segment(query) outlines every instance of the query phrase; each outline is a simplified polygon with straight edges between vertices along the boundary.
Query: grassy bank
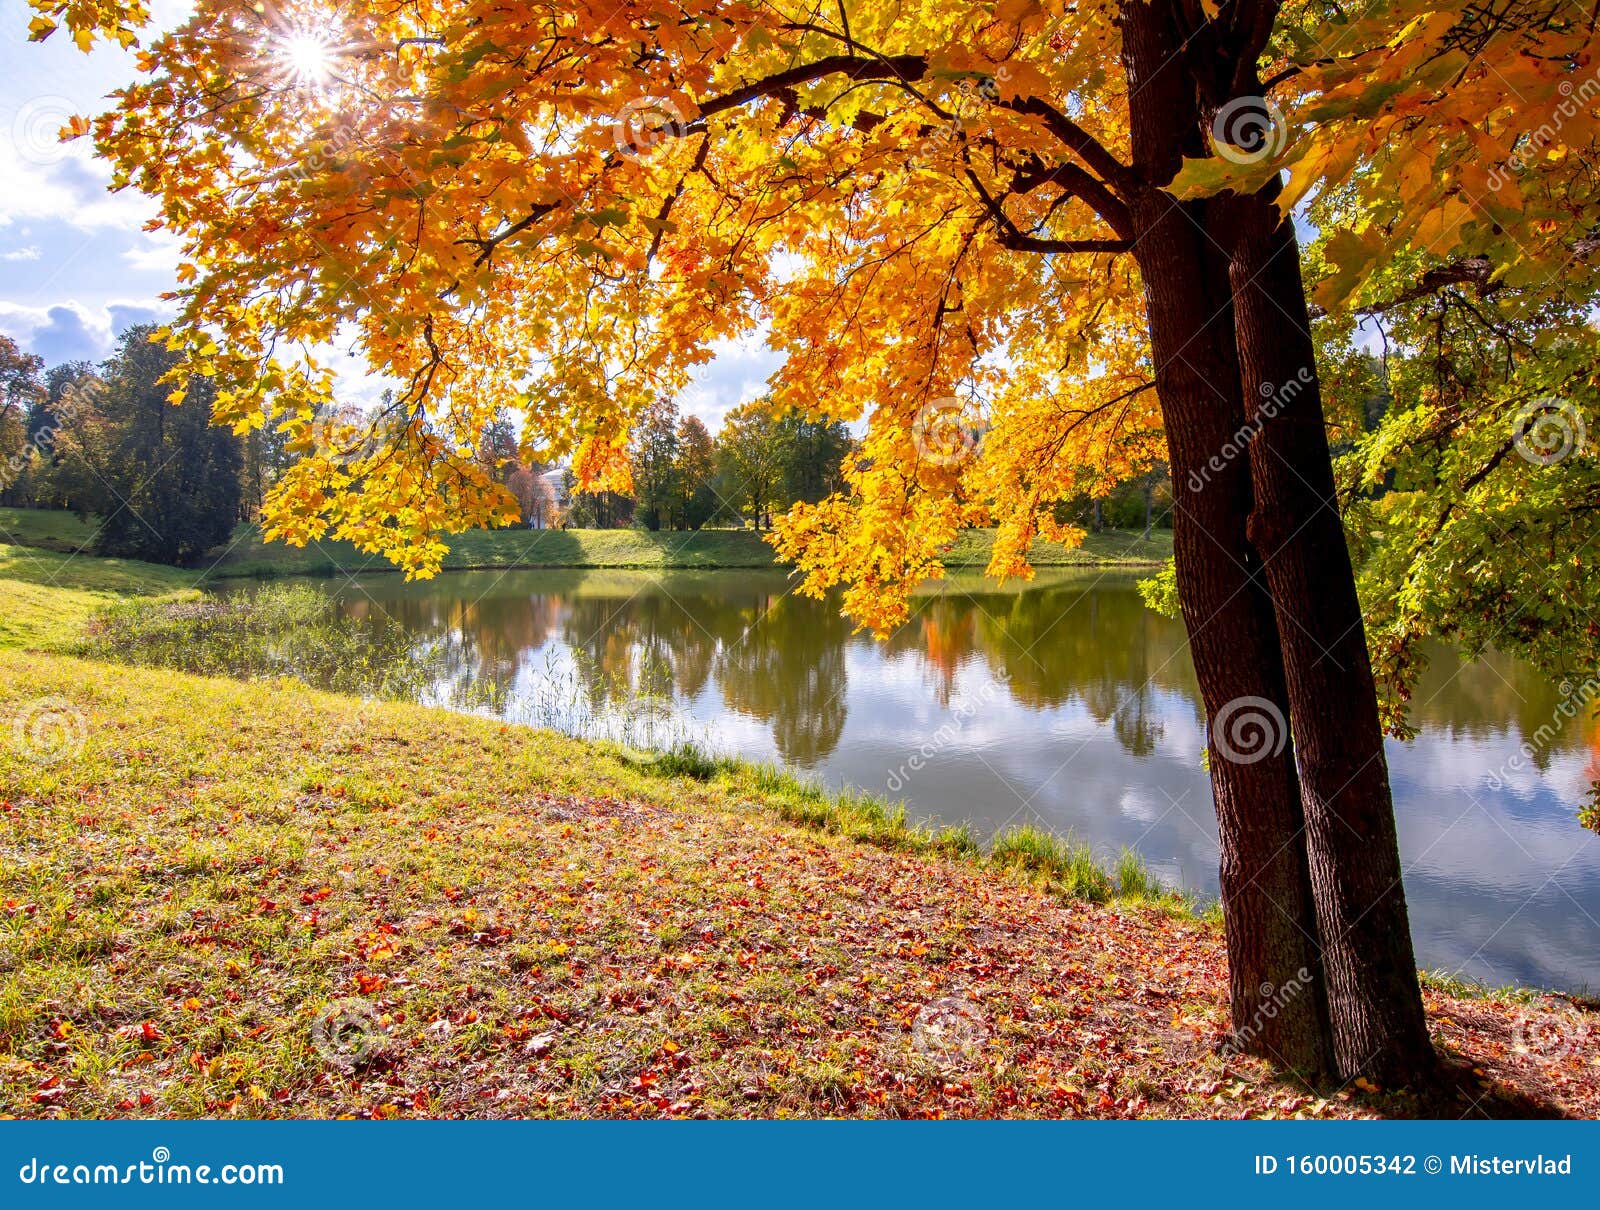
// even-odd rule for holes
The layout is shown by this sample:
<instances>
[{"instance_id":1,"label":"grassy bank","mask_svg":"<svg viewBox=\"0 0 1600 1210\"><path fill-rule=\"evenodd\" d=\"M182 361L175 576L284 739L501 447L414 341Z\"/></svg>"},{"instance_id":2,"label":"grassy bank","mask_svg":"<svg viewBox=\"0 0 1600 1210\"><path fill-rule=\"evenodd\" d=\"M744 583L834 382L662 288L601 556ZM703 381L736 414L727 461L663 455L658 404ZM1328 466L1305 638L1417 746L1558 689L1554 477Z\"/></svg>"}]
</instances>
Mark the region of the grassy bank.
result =
<instances>
[{"instance_id":1,"label":"grassy bank","mask_svg":"<svg viewBox=\"0 0 1600 1210\"><path fill-rule=\"evenodd\" d=\"M617 1115L1341 1115L1415 1112L1405 1094L1313 1091L1277 1080L1261 1063L1219 1053L1226 1021L1224 952L1216 926L1135 903L1067 900L1032 877L977 860L959 838L922 835L861 805L834 808L771 772L630 762L624 753L446 712L318 694L290 681L242 683L0 651L0 717L19 720L0 754L0 830L7 853L0 888L0 1112L21 1115ZM1486 1109L1600 1110L1586 1048L1529 1051L1524 1039L1572 1037L1572 1009L1428 993L1437 1035L1473 1076Z\"/></svg>"},{"instance_id":2,"label":"grassy bank","mask_svg":"<svg viewBox=\"0 0 1600 1210\"><path fill-rule=\"evenodd\" d=\"M776 567L773 552L761 535L745 530L706 530L687 533L616 530L541 531L512 529L470 532L452 537L445 569L520 568L746 569ZM301 549L263 540L258 527L242 524L227 547L210 555L203 566L209 578L368 573L394 570L382 557L361 554L348 543L328 540ZM1135 532L1108 531L1089 535L1081 549L1036 542L1032 554L1038 566L1112 566L1145 567L1163 563L1171 554L1171 531L1154 531L1148 543ZM65 512L0 508L0 541L70 553L83 548L93 536L93 525ZM988 561L993 539L992 531L976 530L963 533L946 559L952 569L981 569Z\"/></svg>"},{"instance_id":3,"label":"grassy bank","mask_svg":"<svg viewBox=\"0 0 1600 1210\"><path fill-rule=\"evenodd\" d=\"M1303 1088L1221 1048L1228 1017L1222 931L1161 899L1134 862L1108 875L1086 852L1041 833L1017 831L982 853L964 831L924 832L873 798L827 795L780 772L679 751L660 757L421 707L319 693L284 678L244 682L100 663L17 647L50 642L115 584L156 599L185 590L163 571L30 551L0 566L0 602L32 589L37 628L13 627L0 653L0 1111L20 1116L774 1116L778 1115L1343 1116L1440 1111L1403 1093ZM1483 1112L1600 1112L1593 1017L1560 1000L1495 996L1435 983L1426 992L1436 1036Z\"/></svg>"}]
</instances>

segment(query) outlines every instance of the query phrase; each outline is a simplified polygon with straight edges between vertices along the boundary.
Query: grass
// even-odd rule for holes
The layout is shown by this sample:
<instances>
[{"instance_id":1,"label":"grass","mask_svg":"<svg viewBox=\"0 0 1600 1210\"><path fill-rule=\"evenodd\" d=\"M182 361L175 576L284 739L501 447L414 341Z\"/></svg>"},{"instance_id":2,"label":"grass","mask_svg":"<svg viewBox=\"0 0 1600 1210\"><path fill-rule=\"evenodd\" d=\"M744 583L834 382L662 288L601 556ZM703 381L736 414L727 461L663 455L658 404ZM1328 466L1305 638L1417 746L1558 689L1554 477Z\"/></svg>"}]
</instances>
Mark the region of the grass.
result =
<instances>
[{"instance_id":1,"label":"grass","mask_svg":"<svg viewBox=\"0 0 1600 1210\"><path fill-rule=\"evenodd\" d=\"M60 647L80 640L85 623L97 612L133 600L176 600L197 598L193 573L132 561L69 555L46 549L0 544L0 590L3 594L3 606L0 610L0 646Z\"/></svg>"},{"instance_id":2,"label":"grass","mask_svg":"<svg viewBox=\"0 0 1600 1210\"><path fill-rule=\"evenodd\" d=\"M5 649L0 665L0 805L0 1113L24 1116L1346 1116L1419 1111L1404 1093L1319 1092L1283 1083L1259 1061L1224 1055L1226 960L1216 926L1117 898L1080 849L1033 833L1006 838L986 857L961 833L919 831L881 801L828 795L779 771L691 758L692 767L447 711L325 694L284 679L248 683ZM1531 1086L1557 1105L1593 1114L1600 1100L1561 1080L1590 1053L1583 1047L1529 1056L1515 1041L1585 1025L1570 1007L1507 1006L1428 991L1438 1029L1494 1100ZM1522 1026L1530 1012L1556 1023L1534 1034ZM1105 903L1067 897L1074 881Z\"/></svg>"},{"instance_id":3,"label":"grass","mask_svg":"<svg viewBox=\"0 0 1600 1210\"><path fill-rule=\"evenodd\" d=\"M0 600L34 593L0 656L0 1116L1364 1116L1428 1111L1406 1092L1321 1091L1284 1083L1260 1061L1225 1054L1226 972L1221 930L1164 895L1130 853L1107 875L1081 845L1029 829L1001 836L986 854L964 829L919 829L894 805L859 793L831 794L782 770L714 757L685 742L661 755L424 707L321 693L283 676L244 682L17 649L51 644L106 596L177 597L185 579L161 570L12 549L0 567ZM1435 1032L1487 1112L1599 1112L1592 1017L1567 1000L1473 996L1433 980L1424 987Z\"/></svg>"},{"instance_id":4,"label":"grass","mask_svg":"<svg viewBox=\"0 0 1600 1210\"><path fill-rule=\"evenodd\" d=\"M778 566L762 535L746 530L704 530L690 533L601 530L542 531L508 529L472 531L450 538L445 570L520 568L750 569ZM331 539L302 548L266 542L257 526L241 524L228 546L209 557L203 568L208 578L326 575L395 570L383 558L360 553L348 543ZM1109 531L1088 535L1081 549L1035 542L1031 554L1036 566L1115 566L1146 567L1162 564L1171 556L1171 531L1156 530L1148 542L1132 531ZM0 542L70 553L84 547L94 534L93 524L64 511L0 508ZM951 570L981 569L987 564L994 539L991 530L964 531L946 558Z\"/></svg>"}]
</instances>

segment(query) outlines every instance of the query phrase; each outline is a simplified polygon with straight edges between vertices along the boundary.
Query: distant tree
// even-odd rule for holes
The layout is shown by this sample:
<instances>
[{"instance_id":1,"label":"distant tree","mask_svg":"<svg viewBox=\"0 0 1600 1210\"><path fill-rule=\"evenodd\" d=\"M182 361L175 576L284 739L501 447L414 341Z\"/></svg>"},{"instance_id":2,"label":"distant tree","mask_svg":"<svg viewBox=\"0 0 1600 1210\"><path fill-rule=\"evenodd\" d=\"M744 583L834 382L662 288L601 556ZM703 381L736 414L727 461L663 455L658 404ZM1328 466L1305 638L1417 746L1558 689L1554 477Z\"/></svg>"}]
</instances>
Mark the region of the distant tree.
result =
<instances>
[{"instance_id":1,"label":"distant tree","mask_svg":"<svg viewBox=\"0 0 1600 1210\"><path fill-rule=\"evenodd\" d=\"M716 451L720 494L727 503L741 515L749 516L755 528L761 529L778 501L783 481L783 466L778 430L767 401L758 400L736 409L728 414L717 440Z\"/></svg>"},{"instance_id":2,"label":"distant tree","mask_svg":"<svg viewBox=\"0 0 1600 1210\"><path fill-rule=\"evenodd\" d=\"M118 351L103 366L93 409L85 408L64 430L57 447L76 508L100 516L94 549L99 553L173 564L189 561L227 539L240 512L243 441L231 431L208 424L214 389L206 378L189 378L182 405L169 403L172 384L160 381L179 361L164 345L151 343L152 326L136 326L121 334Z\"/></svg>"},{"instance_id":3,"label":"distant tree","mask_svg":"<svg viewBox=\"0 0 1600 1210\"><path fill-rule=\"evenodd\" d=\"M29 418L44 399L43 360L36 355L23 352L10 337L0 334L0 491L9 497L26 474L31 461Z\"/></svg>"},{"instance_id":4,"label":"distant tree","mask_svg":"<svg viewBox=\"0 0 1600 1210\"><path fill-rule=\"evenodd\" d=\"M650 530L659 530L664 525L671 526L677 494L678 409L670 399L661 399L650 405L636 428L630 450L637 523Z\"/></svg>"},{"instance_id":5,"label":"distant tree","mask_svg":"<svg viewBox=\"0 0 1600 1210\"><path fill-rule=\"evenodd\" d=\"M475 453L476 460L490 478L505 484L520 466L517 432L504 409L496 412L495 418L484 428Z\"/></svg>"},{"instance_id":6,"label":"distant tree","mask_svg":"<svg viewBox=\"0 0 1600 1210\"><path fill-rule=\"evenodd\" d=\"M556 519L557 505L555 494L548 480L537 469L522 465L518 465L507 480L506 486L516 499L522 524L541 529L553 527Z\"/></svg>"},{"instance_id":7,"label":"distant tree","mask_svg":"<svg viewBox=\"0 0 1600 1210\"><path fill-rule=\"evenodd\" d=\"M675 523L685 529L699 529L714 517L720 504L715 488L716 462L714 442L704 423L696 416L687 416L680 422L677 432L677 458L675 468L675 482L677 490Z\"/></svg>"},{"instance_id":8,"label":"distant tree","mask_svg":"<svg viewBox=\"0 0 1600 1210\"><path fill-rule=\"evenodd\" d=\"M846 424L825 419L809 419L803 414L791 412L777 420L775 433L782 470L781 497L784 506L797 502L816 503L831 494L845 490L846 484L842 469L843 459L855 447Z\"/></svg>"}]
</instances>

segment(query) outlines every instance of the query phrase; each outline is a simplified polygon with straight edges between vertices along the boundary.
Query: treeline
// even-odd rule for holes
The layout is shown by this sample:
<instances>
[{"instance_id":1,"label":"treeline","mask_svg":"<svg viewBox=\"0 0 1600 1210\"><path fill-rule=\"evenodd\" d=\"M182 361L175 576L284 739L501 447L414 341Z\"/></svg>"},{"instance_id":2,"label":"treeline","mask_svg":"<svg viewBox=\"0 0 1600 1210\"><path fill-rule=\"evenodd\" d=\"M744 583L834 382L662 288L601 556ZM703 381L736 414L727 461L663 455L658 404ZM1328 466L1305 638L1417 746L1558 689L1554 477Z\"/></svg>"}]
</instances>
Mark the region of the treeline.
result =
<instances>
[{"instance_id":1,"label":"treeline","mask_svg":"<svg viewBox=\"0 0 1600 1210\"><path fill-rule=\"evenodd\" d=\"M664 399L651 408L637 427L631 448L633 491L629 496L612 492L571 494L573 486L568 478L569 507L562 521L574 528L637 527L650 530L693 530L709 525L750 525L760 530L770 526L772 517L798 501L814 502L844 487L842 464L855 445L845 425L788 414L775 418L764 401L752 402L730 412L715 439L696 416L681 416L675 403Z\"/></svg>"},{"instance_id":2,"label":"treeline","mask_svg":"<svg viewBox=\"0 0 1600 1210\"><path fill-rule=\"evenodd\" d=\"M257 432L248 439L209 424L212 386L202 379L190 382L187 406L173 408L167 398L172 388L159 380L176 364L176 356L150 338L154 328L138 325L121 334L115 354L104 363L72 362L47 368L42 358L21 351L12 339L0 334L0 505L67 509L99 519L92 545L95 553L174 564L188 562L228 539L235 525L258 505L282 448L271 450L273 434Z\"/></svg>"}]
</instances>

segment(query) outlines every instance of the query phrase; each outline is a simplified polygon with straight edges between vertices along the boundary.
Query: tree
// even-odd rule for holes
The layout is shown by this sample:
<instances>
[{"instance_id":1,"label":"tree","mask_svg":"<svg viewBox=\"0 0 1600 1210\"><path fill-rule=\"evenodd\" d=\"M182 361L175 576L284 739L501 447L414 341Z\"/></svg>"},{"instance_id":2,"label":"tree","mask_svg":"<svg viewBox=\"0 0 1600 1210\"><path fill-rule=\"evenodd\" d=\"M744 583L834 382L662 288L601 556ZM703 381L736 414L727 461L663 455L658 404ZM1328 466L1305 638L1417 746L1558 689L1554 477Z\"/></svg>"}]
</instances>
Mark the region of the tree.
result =
<instances>
[{"instance_id":1,"label":"tree","mask_svg":"<svg viewBox=\"0 0 1600 1210\"><path fill-rule=\"evenodd\" d=\"M676 405L669 399L660 399L651 404L639 421L631 445L631 477L635 501L636 522L653 531L671 525L679 493L677 480L678 438L679 415Z\"/></svg>"},{"instance_id":2,"label":"tree","mask_svg":"<svg viewBox=\"0 0 1600 1210\"><path fill-rule=\"evenodd\" d=\"M99 515L94 544L97 553L174 564L186 562L227 540L239 517L243 442L235 433L208 424L214 388L203 380L189 380L185 406L173 407L164 380L181 363L175 354L151 340L152 326L134 326L121 335L117 352L101 369L91 408L80 407L57 444L63 478L70 483L75 507Z\"/></svg>"},{"instance_id":3,"label":"tree","mask_svg":"<svg viewBox=\"0 0 1600 1210\"><path fill-rule=\"evenodd\" d=\"M507 482L520 466L518 440L515 427L502 408L484 429L476 448L476 458L488 477L502 483Z\"/></svg>"},{"instance_id":4,"label":"tree","mask_svg":"<svg viewBox=\"0 0 1600 1210\"><path fill-rule=\"evenodd\" d=\"M1359 10L1267 0L1106 0L1068 9L1029 0L931 5L631 5L597 14L462 1L445 24L410 6L348 4L318 79L286 67L294 20L240 3L210 3L145 56L148 73L93 130L122 180L154 193L186 251L174 338L188 371L218 378L217 421L234 425L266 403L292 427L308 427L332 388L322 367L273 355L347 329L373 366L404 384L389 440L353 469L306 452L267 502L277 533L301 542L331 529L421 575L440 565L440 532L483 519L498 497L447 434L480 429L489 400L516 398L528 425L594 491L628 489L628 432L653 400L678 390L715 341L766 326L787 360L773 379L773 406L866 421L862 449L845 464L846 491L791 509L776 538L815 594L842 585L846 610L882 634L907 617L907 598L961 526L992 518L999 530L990 572L1025 576L1031 537L1080 538L1053 517L1056 503L1144 471L1162 438L1173 480L1176 582L1206 709L1221 846L1232 1008L1239 1043L1297 1069L1404 1082L1432 1066L1405 910L1376 687L1332 467L1305 274L1324 310L1363 305L1369 287L1410 299L1467 283L1493 308L1564 295L1592 307L1598 201L1586 181L1595 126L1595 36L1586 12L1570 6L1485 8L1404 0ZM33 0L36 38L65 22L79 39L135 37L145 8L115 0ZM1309 197L1346 204L1349 221L1304 258L1290 214ZM1561 381L1576 418L1595 420L1594 357ZM1451 448L1504 422L1508 394L1481 419L1431 430ZM1593 333L1562 333L1590 353Z\"/></svg>"},{"instance_id":5,"label":"tree","mask_svg":"<svg viewBox=\"0 0 1600 1210\"><path fill-rule=\"evenodd\" d=\"M783 456L777 427L768 401L755 401L735 409L728 414L718 435L716 453L719 478L719 494L728 505L742 515L748 515L755 529L760 530L778 501L783 475Z\"/></svg>"},{"instance_id":6,"label":"tree","mask_svg":"<svg viewBox=\"0 0 1600 1210\"><path fill-rule=\"evenodd\" d=\"M842 462L855 446L846 425L823 417L814 419L802 413L791 412L778 419L776 436L782 464L782 496L787 504L798 502L815 503L843 490L846 485Z\"/></svg>"},{"instance_id":7,"label":"tree","mask_svg":"<svg viewBox=\"0 0 1600 1210\"><path fill-rule=\"evenodd\" d=\"M553 526L555 522L556 502L554 492L548 480L535 470L519 464L507 480L506 486L516 499L522 524L541 529Z\"/></svg>"},{"instance_id":8,"label":"tree","mask_svg":"<svg viewBox=\"0 0 1600 1210\"><path fill-rule=\"evenodd\" d=\"M676 521L681 528L693 530L701 528L717 514L721 503L714 487L716 472L715 445L705 425L698 417L691 415L683 418L677 430L677 458L674 470L674 478L677 488Z\"/></svg>"},{"instance_id":9,"label":"tree","mask_svg":"<svg viewBox=\"0 0 1600 1210\"><path fill-rule=\"evenodd\" d=\"M13 489L27 472L32 460L32 418L45 398L45 388L41 376L44 366L43 359L33 354L24 353L9 336L0 333L0 493Z\"/></svg>"}]
</instances>

